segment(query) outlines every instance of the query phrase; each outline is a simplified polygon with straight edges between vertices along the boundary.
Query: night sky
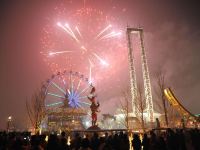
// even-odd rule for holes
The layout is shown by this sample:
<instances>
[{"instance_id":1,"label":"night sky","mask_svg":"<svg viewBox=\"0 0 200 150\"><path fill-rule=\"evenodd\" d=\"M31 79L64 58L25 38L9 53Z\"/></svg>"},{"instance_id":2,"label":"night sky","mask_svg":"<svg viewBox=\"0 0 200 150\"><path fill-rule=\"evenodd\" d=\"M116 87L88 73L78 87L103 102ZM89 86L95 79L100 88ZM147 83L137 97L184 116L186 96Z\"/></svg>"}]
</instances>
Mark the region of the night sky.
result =
<instances>
[{"instance_id":1,"label":"night sky","mask_svg":"<svg viewBox=\"0 0 200 150\"><path fill-rule=\"evenodd\" d=\"M143 26L145 33L145 47L147 54L149 68L152 85L154 85L155 79L155 75L158 71L162 71L165 75L167 85L173 89L175 94L186 108L195 114L200 113L199 109L200 105L199 97L200 81L200 72L199 68L200 64L200 28L199 30L200 22L199 16L200 4L196 1L192 2L176 1L166 1L156 0L152 1L146 0L141 1L127 0L106 0L102 1L92 0L86 0L85 7L100 10L106 15L114 17L124 28L128 25L134 27ZM44 27L56 18L51 18L56 16L55 8L62 5L68 12L73 12L84 7L83 0L61 1L14 0L0 0L0 7L0 78L1 82L0 87L0 129L4 129L6 125L6 120L9 115L13 116L16 127L22 129L28 126L28 119L25 106L26 99L31 97L35 90L41 86L41 82L44 81L51 76L52 71L44 60L44 56L39 52L43 51L41 41ZM98 84L99 92L98 96L102 101L102 105L101 109L102 113L108 113L108 108L112 107L118 98L119 90L112 87L120 87L125 88L126 84L114 86L119 78L128 77L128 71L125 66L125 69L114 74L105 73L105 81L104 85ZM121 64L128 67L127 61L121 62ZM125 46L124 58L127 55L127 51ZM120 70L117 68L112 68L111 71ZM103 72L100 76L104 78ZM106 91L112 93L110 96ZM121 53L116 57L121 57Z\"/></svg>"}]
</instances>

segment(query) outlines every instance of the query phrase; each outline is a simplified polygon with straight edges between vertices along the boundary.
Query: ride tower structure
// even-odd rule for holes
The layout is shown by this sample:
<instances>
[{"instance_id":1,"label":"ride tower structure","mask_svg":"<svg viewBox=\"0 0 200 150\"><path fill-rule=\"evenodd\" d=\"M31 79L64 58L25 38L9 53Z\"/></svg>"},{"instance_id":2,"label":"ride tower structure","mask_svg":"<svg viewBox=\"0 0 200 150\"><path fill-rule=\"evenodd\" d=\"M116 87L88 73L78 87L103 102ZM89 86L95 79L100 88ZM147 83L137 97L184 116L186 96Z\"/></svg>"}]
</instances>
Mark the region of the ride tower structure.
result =
<instances>
[{"instance_id":1,"label":"ride tower structure","mask_svg":"<svg viewBox=\"0 0 200 150\"><path fill-rule=\"evenodd\" d=\"M137 87L136 72L134 64L135 59L134 56L133 52L131 36L134 33L138 33L139 35L140 43L141 57L142 69L144 88L144 94L146 106L146 110L148 118L146 119L150 122L152 122L154 121L153 117L154 119L153 113L154 115L153 105L152 94L151 90L151 86L149 74L149 70L148 68L146 54L144 46L144 36L143 29L141 28L133 28L127 27L127 35L128 53L129 63L130 79L131 93L132 105L132 109L133 113L138 119L139 112L137 104L137 91L138 93Z\"/></svg>"}]
</instances>

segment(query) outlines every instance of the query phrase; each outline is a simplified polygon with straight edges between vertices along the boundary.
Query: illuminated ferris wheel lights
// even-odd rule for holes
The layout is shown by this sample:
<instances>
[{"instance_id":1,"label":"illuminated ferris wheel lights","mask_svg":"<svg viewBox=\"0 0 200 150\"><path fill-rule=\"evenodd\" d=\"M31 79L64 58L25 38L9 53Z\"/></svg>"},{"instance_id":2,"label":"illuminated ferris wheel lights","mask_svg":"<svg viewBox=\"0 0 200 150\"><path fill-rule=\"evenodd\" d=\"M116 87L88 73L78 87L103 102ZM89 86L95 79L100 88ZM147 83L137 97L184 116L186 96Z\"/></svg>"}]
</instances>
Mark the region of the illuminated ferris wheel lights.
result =
<instances>
[{"instance_id":1,"label":"illuminated ferris wheel lights","mask_svg":"<svg viewBox=\"0 0 200 150\"><path fill-rule=\"evenodd\" d=\"M48 104L45 106L49 107L61 104L63 104L63 102L55 102L57 103Z\"/></svg>"},{"instance_id":2,"label":"illuminated ferris wheel lights","mask_svg":"<svg viewBox=\"0 0 200 150\"><path fill-rule=\"evenodd\" d=\"M68 94L72 94L71 93L69 89L67 90Z\"/></svg>"},{"instance_id":3,"label":"illuminated ferris wheel lights","mask_svg":"<svg viewBox=\"0 0 200 150\"><path fill-rule=\"evenodd\" d=\"M66 98L63 96L61 96L57 94L47 92L49 93L46 94L53 96L61 98Z\"/></svg>"}]
</instances>

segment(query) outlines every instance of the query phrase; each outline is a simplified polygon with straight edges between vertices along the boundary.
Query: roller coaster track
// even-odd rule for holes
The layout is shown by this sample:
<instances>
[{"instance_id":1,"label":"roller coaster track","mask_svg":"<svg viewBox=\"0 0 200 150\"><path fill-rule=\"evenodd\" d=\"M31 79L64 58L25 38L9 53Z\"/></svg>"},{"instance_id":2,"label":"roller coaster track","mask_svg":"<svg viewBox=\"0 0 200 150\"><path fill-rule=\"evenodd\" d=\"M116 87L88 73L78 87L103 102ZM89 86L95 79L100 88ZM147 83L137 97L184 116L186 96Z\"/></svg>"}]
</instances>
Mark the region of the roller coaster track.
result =
<instances>
[{"instance_id":1,"label":"roller coaster track","mask_svg":"<svg viewBox=\"0 0 200 150\"><path fill-rule=\"evenodd\" d=\"M199 122L199 118L198 117L194 115L183 106L175 96L171 89L170 88L166 88L165 90L164 88L164 94L166 98L172 107L176 109L181 116L187 120L189 119L190 120L195 120Z\"/></svg>"}]
</instances>

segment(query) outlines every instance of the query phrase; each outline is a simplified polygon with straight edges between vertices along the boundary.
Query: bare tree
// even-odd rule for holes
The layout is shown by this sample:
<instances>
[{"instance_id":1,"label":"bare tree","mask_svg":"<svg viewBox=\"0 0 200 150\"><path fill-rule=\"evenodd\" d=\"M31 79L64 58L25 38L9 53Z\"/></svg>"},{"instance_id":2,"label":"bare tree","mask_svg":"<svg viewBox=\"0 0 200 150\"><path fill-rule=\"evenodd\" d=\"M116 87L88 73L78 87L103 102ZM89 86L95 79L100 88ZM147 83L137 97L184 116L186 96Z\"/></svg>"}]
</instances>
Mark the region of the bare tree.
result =
<instances>
[{"instance_id":1,"label":"bare tree","mask_svg":"<svg viewBox=\"0 0 200 150\"><path fill-rule=\"evenodd\" d=\"M162 102L162 106L164 113L166 126L168 127L168 118L167 109L166 102L164 94L164 89L166 88L165 85L166 87L165 79L165 75L161 72L160 72L156 74L157 83L158 87L158 91L157 94L159 98L159 100L160 98Z\"/></svg>"},{"instance_id":2,"label":"bare tree","mask_svg":"<svg viewBox=\"0 0 200 150\"><path fill-rule=\"evenodd\" d=\"M35 133L37 133L41 124L42 119L44 118L44 100L45 98L44 93L39 90L37 90L32 96L30 100L27 99L26 102L26 107L29 118L32 125L34 127Z\"/></svg>"},{"instance_id":3,"label":"bare tree","mask_svg":"<svg viewBox=\"0 0 200 150\"><path fill-rule=\"evenodd\" d=\"M173 127L171 128L176 127L178 121L180 121L182 117L180 113L179 115L179 113L176 108L175 108L168 102L166 96L165 99L165 104L167 113L168 121L168 127Z\"/></svg>"},{"instance_id":4,"label":"bare tree","mask_svg":"<svg viewBox=\"0 0 200 150\"><path fill-rule=\"evenodd\" d=\"M130 102L128 96L128 90L122 92L123 96L123 100L120 100L120 108L119 106L120 110L120 114L123 115L124 120L123 118L123 120L119 120L121 125L125 126L125 127L128 131L130 127L129 126L129 120L130 116L129 115L130 111L129 106L130 108Z\"/></svg>"},{"instance_id":5,"label":"bare tree","mask_svg":"<svg viewBox=\"0 0 200 150\"><path fill-rule=\"evenodd\" d=\"M139 125L141 125L143 131L145 131L144 113L144 112L146 105L145 101L141 87L142 86L138 86L138 88L136 100L134 103L137 112L138 112L135 117L134 117L130 115L132 111L131 106L131 101L129 95L128 88L126 91L122 92L123 96L123 100L120 101L120 114L122 114L124 119L119 122L124 125L127 129L130 129L130 125L132 120L130 119L134 119L137 123L136 124L136 128Z\"/></svg>"},{"instance_id":6,"label":"bare tree","mask_svg":"<svg viewBox=\"0 0 200 150\"><path fill-rule=\"evenodd\" d=\"M137 99L135 100L137 100L136 105L137 111L138 109L139 117L138 115L142 128L143 132L145 132L144 116L144 112L146 105L142 90L140 84L138 87Z\"/></svg>"}]
</instances>

